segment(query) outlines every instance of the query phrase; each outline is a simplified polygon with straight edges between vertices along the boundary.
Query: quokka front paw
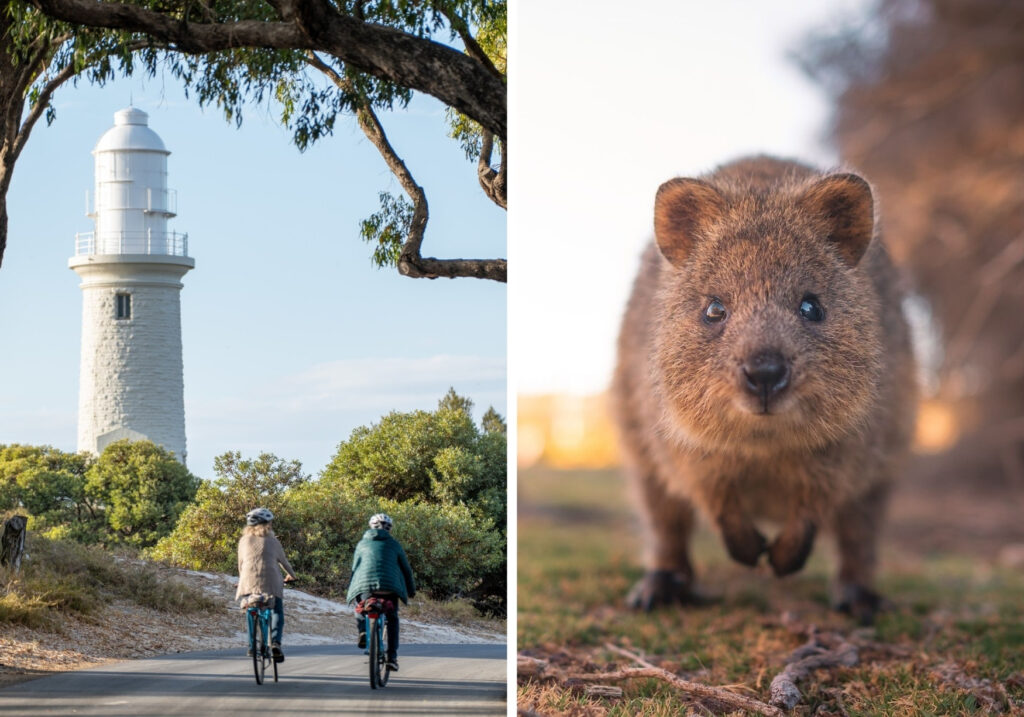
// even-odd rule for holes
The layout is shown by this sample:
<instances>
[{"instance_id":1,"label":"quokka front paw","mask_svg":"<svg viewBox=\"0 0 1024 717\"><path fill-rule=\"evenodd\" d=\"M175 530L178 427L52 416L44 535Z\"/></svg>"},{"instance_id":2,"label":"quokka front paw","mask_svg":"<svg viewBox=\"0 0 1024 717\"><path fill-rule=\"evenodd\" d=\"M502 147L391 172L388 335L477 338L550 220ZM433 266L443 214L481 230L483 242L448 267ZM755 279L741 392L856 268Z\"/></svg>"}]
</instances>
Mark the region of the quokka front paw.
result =
<instances>
[{"instance_id":1,"label":"quokka front paw","mask_svg":"<svg viewBox=\"0 0 1024 717\"><path fill-rule=\"evenodd\" d=\"M803 568L812 550L816 533L816 525L808 519L800 519L788 523L783 530L774 540L768 548L769 561L776 575L780 577L794 573Z\"/></svg>"},{"instance_id":2,"label":"quokka front paw","mask_svg":"<svg viewBox=\"0 0 1024 717\"><path fill-rule=\"evenodd\" d=\"M761 554L765 552L767 545L766 539L751 522L744 520L723 520L720 524L723 539L730 556L739 563L752 567L757 565Z\"/></svg>"}]
</instances>

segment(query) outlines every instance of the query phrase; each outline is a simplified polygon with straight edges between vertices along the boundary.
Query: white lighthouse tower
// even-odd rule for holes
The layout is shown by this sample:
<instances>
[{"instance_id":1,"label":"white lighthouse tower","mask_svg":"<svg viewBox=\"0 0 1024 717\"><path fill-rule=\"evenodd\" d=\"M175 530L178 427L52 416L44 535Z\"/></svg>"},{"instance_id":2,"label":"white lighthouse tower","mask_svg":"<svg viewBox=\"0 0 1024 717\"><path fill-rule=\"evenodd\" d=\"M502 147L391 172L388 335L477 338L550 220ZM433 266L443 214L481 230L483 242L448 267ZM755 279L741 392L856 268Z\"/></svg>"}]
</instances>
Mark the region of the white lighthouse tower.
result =
<instances>
[{"instance_id":1,"label":"white lighthouse tower","mask_svg":"<svg viewBox=\"0 0 1024 717\"><path fill-rule=\"evenodd\" d=\"M167 188L167 158L169 154L159 136L147 126L148 114L133 107L115 112L113 127L103 134L92 152L95 158L94 206L88 214L94 221L94 232L76 234L75 255L68 264L82 279L83 304L78 431L78 450L100 454L108 444L119 439L149 440L173 452L183 464L186 458L180 306L181 279L195 264L188 254L187 235L167 230L168 219L176 215L176 194Z\"/></svg>"}]
</instances>

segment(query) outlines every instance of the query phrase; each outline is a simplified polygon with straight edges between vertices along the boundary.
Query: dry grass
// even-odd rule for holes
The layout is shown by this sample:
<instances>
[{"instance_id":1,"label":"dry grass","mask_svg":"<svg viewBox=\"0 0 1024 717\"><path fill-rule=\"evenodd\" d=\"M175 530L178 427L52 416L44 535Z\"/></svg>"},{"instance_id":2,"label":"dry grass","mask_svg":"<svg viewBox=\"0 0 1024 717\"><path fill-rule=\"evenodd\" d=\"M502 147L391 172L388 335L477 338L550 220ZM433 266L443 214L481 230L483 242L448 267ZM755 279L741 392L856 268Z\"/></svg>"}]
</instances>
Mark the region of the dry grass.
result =
<instances>
[{"instance_id":1,"label":"dry grass","mask_svg":"<svg viewBox=\"0 0 1024 717\"><path fill-rule=\"evenodd\" d=\"M470 600L461 598L439 601L417 594L415 600L407 606L402 607L401 617L437 625L445 625L496 633L504 633L507 629L505 620L496 618L482 616L473 606Z\"/></svg>"},{"instance_id":2,"label":"dry grass","mask_svg":"<svg viewBox=\"0 0 1024 717\"><path fill-rule=\"evenodd\" d=\"M57 628L63 615L94 616L107 602L122 599L143 607L179 614L212 610L216 606L202 592L169 577L158 567L125 555L115 556L99 548L30 535L26 557L18 574L0 567L0 583L3 587L3 594L0 598L0 623L18 624L34 628Z\"/></svg>"},{"instance_id":3,"label":"dry grass","mask_svg":"<svg viewBox=\"0 0 1024 717\"><path fill-rule=\"evenodd\" d=\"M537 469L520 472L518 643L521 652L550 662L540 677L520 681L519 708L543 714L675 715L686 704L697 714L729 714L719 706L688 700L662 681L640 680L621 683L623 698L592 698L573 683L572 674L615 670L628 663L602 646L606 642L628 647L653 663L688 680L716 686L729 685L767 702L770 680L782 670L786 656L803 643L811 626L843 636L860 647L858 665L817 671L809 683L799 685L804 696L793 715L893 715L1024 714L1024 575L977 556L949 554L919 555L884 546L880 587L896 606L871 628L861 629L828 609L827 584L834 562L822 543L802 574L783 580L730 563L716 537L705 531L696 537L696 565L704 589L714 592L719 601L702 608L660 610L646 616L624 609L623 596L641 573L639 546L619 476L612 471L556 471Z\"/></svg>"}]
</instances>

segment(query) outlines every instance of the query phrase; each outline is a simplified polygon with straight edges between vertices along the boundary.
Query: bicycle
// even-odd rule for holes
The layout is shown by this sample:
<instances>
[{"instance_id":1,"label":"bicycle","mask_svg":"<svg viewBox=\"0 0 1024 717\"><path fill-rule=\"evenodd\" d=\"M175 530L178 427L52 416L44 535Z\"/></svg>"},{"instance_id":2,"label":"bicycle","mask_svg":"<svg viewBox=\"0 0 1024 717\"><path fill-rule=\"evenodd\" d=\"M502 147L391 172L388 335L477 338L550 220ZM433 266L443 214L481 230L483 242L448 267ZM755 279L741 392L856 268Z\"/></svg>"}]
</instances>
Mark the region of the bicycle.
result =
<instances>
[{"instance_id":1,"label":"bicycle","mask_svg":"<svg viewBox=\"0 0 1024 717\"><path fill-rule=\"evenodd\" d=\"M273 657L270 645L271 623L271 614L277 598L271 595L258 594L249 596L243 605L247 617L248 639L249 648L252 655L255 678L258 685L263 685L266 668L268 663L273 663L273 676L274 682L278 682L278 663ZM260 634L257 641L257 629Z\"/></svg>"},{"instance_id":2,"label":"bicycle","mask_svg":"<svg viewBox=\"0 0 1024 717\"><path fill-rule=\"evenodd\" d=\"M369 657L369 673L371 689L383 688L387 684L391 669L387 664L387 656L390 646L386 633L387 619L387 614L394 611L394 603L390 600L375 596L366 599L357 606L356 611L366 619Z\"/></svg>"}]
</instances>

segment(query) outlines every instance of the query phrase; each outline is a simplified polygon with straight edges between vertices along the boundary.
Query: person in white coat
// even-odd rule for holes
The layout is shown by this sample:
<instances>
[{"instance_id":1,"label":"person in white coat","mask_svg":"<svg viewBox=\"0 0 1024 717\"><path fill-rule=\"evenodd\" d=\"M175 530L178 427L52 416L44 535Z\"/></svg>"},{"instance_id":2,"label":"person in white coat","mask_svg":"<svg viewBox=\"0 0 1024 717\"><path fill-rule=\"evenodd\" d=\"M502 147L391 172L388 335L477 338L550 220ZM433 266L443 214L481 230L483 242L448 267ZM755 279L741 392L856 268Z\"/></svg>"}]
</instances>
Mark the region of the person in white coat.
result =
<instances>
[{"instance_id":1,"label":"person in white coat","mask_svg":"<svg viewBox=\"0 0 1024 717\"><path fill-rule=\"evenodd\" d=\"M239 579L235 599L261 594L275 597L271 621L271 643L274 659L279 662L284 660L281 645L284 621L283 594L285 584L295 580L294 573L281 544L274 534L271 525L274 515L267 508L257 508L246 514L246 525L238 545L238 569ZM282 568L288 577L282 579Z\"/></svg>"}]
</instances>

